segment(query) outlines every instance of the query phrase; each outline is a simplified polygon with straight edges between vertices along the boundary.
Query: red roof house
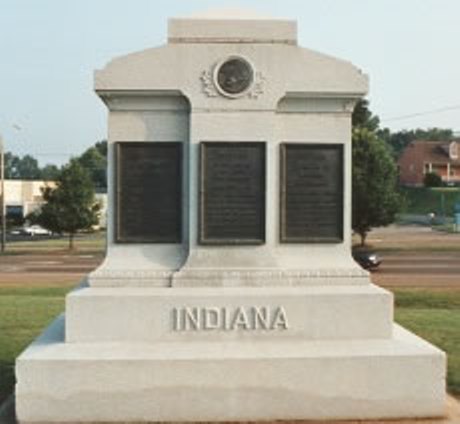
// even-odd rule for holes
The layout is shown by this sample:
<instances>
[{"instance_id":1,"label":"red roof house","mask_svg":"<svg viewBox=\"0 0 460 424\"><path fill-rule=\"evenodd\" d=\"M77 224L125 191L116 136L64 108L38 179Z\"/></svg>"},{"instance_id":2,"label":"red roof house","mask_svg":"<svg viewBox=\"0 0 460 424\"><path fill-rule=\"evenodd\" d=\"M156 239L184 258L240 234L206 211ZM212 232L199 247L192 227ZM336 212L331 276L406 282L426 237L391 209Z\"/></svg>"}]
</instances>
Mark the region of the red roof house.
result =
<instances>
[{"instance_id":1,"label":"red roof house","mask_svg":"<svg viewBox=\"0 0 460 424\"><path fill-rule=\"evenodd\" d=\"M433 172L439 175L445 183L451 183L460 184L460 143L456 141L447 142L443 141L413 141L405 148L398 161L400 184L410 186L422 186L424 179L426 173Z\"/></svg>"}]
</instances>

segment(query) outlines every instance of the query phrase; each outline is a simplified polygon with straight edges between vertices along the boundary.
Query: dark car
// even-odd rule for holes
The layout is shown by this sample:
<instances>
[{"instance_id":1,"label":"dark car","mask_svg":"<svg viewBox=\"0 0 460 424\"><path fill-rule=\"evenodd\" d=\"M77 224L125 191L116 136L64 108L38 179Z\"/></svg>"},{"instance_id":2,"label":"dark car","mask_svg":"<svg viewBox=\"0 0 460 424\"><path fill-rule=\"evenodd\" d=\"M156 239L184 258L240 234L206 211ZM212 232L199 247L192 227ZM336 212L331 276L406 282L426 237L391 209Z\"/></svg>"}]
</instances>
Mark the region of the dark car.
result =
<instances>
[{"instance_id":1,"label":"dark car","mask_svg":"<svg viewBox=\"0 0 460 424\"><path fill-rule=\"evenodd\" d=\"M362 267L367 270L371 271L377 269L381 262L381 258L374 252L370 251L366 251L354 250L353 255L354 260Z\"/></svg>"}]
</instances>

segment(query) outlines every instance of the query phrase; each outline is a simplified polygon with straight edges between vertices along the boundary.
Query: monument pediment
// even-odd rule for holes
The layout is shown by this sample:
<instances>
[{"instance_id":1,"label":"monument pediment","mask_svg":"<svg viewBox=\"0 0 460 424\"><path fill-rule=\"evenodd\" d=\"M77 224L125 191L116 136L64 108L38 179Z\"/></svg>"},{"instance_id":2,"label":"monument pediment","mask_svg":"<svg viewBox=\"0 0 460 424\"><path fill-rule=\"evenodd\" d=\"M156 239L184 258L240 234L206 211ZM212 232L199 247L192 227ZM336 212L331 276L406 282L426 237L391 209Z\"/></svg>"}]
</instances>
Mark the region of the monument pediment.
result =
<instances>
[{"instance_id":1,"label":"monument pediment","mask_svg":"<svg viewBox=\"0 0 460 424\"><path fill-rule=\"evenodd\" d=\"M368 77L358 68L349 62L308 49L297 46L297 30L295 21L266 18L251 14L235 12L222 12L169 20L168 44L158 48L149 49L117 58L109 63L105 68L95 72L95 90L102 93L107 90L167 90L178 89L187 96L193 107L206 107L209 96L214 104L220 102L224 108L238 108L275 109L279 99L289 93L309 97L338 95L344 97L357 98L367 93L368 87ZM259 88L257 94L246 98L239 98L238 105L227 102L227 98L217 95L209 95L209 91L203 81L203 75L207 74L212 78L215 67L226 58L234 55L238 55L250 62L263 88Z\"/></svg>"}]
</instances>

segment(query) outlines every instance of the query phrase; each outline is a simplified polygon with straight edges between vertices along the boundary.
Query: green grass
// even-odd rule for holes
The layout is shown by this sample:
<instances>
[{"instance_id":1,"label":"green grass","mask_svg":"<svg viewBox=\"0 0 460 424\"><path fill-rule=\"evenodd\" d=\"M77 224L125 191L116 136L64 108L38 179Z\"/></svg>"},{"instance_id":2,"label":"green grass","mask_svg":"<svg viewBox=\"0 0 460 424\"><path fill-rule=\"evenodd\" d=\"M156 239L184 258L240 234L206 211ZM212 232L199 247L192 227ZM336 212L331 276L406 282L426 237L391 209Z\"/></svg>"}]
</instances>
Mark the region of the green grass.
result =
<instances>
[{"instance_id":1,"label":"green grass","mask_svg":"<svg viewBox=\"0 0 460 424\"><path fill-rule=\"evenodd\" d=\"M11 242L7 243L6 251L1 255L18 255L34 253L43 253L47 254L56 250L63 251L68 250L68 238L64 237L55 239L41 239L37 236L36 238L24 241ZM106 240L106 233L102 231L90 234L79 234L75 239L75 249L72 253L80 254L83 253L99 253L104 251Z\"/></svg>"},{"instance_id":2,"label":"green grass","mask_svg":"<svg viewBox=\"0 0 460 424\"><path fill-rule=\"evenodd\" d=\"M14 362L19 353L64 309L64 296L69 291L69 287L15 287L11 288L0 288L0 404L14 390ZM448 352L448 390L455 395L460 395L460 292L444 292L416 290L397 290L395 294L396 304L396 320L404 326Z\"/></svg>"},{"instance_id":3,"label":"green grass","mask_svg":"<svg viewBox=\"0 0 460 424\"><path fill-rule=\"evenodd\" d=\"M405 201L405 206L401 212L408 214L420 214L425 215L432 212L439 216L444 214L447 216L453 216L454 212L454 206L456 202L460 202L460 188L422 188L404 187L400 189Z\"/></svg>"},{"instance_id":4,"label":"green grass","mask_svg":"<svg viewBox=\"0 0 460 424\"><path fill-rule=\"evenodd\" d=\"M66 287L42 288L0 288L0 405L14 389L14 361L19 354L64 308L64 295L70 288Z\"/></svg>"},{"instance_id":5,"label":"green grass","mask_svg":"<svg viewBox=\"0 0 460 424\"><path fill-rule=\"evenodd\" d=\"M460 396L460 292L456 291L442 292L411 290L396 290L395 295L396 303L395 320L405 327L444 350L448 356L448 372L447 377L448 391L457 396Z\"/></svg>"}]
</instances>

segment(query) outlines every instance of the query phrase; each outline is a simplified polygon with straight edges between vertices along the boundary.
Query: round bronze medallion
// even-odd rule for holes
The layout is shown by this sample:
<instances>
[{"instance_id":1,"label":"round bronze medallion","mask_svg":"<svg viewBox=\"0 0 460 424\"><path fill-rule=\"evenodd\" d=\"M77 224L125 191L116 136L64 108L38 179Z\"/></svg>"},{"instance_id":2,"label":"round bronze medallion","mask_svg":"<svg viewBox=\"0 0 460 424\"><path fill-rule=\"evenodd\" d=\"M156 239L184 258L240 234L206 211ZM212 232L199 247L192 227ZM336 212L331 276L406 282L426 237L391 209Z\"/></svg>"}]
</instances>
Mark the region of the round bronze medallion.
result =
<instances>
[{"instance_id":1,"label":"round bronze medallion","mask_svg":"<svg viewBox=\"0 0 460 424\"><path fill-rule=\"evenodd\" d=\"M223 95L228 95L232 97L244 94L250 87L253 81L253 75L254 75L252 67L249 62L242 58L238 57L231 57L217 67L215 76L216 84Z\"/></svg>"}]
</instances>

